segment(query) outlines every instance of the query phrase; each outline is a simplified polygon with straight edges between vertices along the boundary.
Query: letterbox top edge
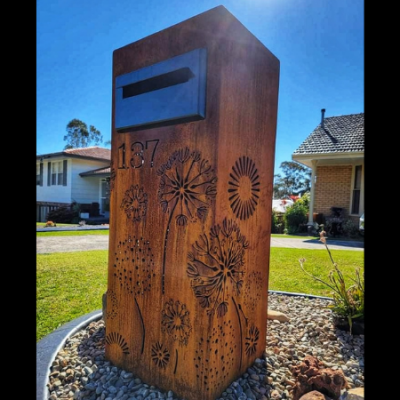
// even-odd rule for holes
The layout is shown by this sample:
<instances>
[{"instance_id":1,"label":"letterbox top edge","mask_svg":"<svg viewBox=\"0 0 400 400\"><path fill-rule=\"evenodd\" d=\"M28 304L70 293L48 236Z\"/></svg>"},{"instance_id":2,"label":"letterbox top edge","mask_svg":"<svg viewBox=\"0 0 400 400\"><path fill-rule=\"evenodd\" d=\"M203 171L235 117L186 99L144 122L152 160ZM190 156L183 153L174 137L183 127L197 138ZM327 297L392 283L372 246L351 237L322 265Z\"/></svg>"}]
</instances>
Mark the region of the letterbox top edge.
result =
<instances>
[{"instance_id":1,"label":"letterbox top edge","mask_svg":"<svg viewBox=\"0 0 400 400\"><path fill-rule=\"evenodd\" d=\"M113 55L121 51L124 51L131 46L138 45L143 42L149 39L158 35L162 34L167 31L175 28L181 25L190 23L192 21L203 19L207 20L207 18L216 17L222 19L224 18L233 20L242 31L251 36L254 41L256 42L274 58L275 58L279 66L280 62L278 58L267 48L265 44L261 42L258 38L223 5L219 5L196 15L162 29L149 35L132 42L113 50Z\"/></svg>"},{"instance_id":2,"label":"letterbox top edge","mask_svg":"<svg viewBox=\"0 0 400 400\"><path fill-rule=\"evenodd\" d=\"M215 7L198 14L176 23L151 34L141 38L135 41L122 46L114 50L113 52L117 52L131 45L147 39L151 37L162 33L181 24L185 23L196 18L203 16L204 14L211 13L220 12L224 13L224 12L233 16L223 5L220 5Z\"/></svg>"}]
</instances>

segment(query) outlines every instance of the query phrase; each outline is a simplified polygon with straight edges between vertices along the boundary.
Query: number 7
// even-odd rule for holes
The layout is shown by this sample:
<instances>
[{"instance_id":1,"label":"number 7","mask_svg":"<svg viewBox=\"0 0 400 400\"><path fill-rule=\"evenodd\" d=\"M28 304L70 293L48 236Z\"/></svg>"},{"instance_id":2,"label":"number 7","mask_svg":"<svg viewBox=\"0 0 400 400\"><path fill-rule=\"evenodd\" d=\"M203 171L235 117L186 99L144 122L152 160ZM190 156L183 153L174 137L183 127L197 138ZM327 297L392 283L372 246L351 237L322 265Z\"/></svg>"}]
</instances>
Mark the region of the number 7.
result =
<instances>
[{"instance_id":1,"label":"number 7","mask_svg":"<svg viewBox=\"0 0 400 400\"><path fill-rule=\"evenodd\" d=\"M151 161L151 167L153 167L153 160L155 152L159 142L159 139L155 139L153 140L148 140L146 141L146 145L145 149L148 149L148 143L155 142L157 143L155 144L152 152Z\"/></svg>"}]
</instances>

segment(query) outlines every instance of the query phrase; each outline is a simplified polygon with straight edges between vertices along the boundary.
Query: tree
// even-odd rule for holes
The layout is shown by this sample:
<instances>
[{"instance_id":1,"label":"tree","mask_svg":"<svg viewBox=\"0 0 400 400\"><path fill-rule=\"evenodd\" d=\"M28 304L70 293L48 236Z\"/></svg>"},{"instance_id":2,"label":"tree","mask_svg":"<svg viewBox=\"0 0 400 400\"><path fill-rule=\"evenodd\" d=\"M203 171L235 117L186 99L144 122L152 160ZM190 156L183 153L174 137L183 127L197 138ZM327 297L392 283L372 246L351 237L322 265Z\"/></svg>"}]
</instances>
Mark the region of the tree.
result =
<instances>
[{"instance_id":1,"label":"tree","mask_svg":"<svg viewBox=\"0 0 400 400\"><path fill-rule=\"evenodd\" d=\"M273 185L274 198L283 198L288 197L291 195L298 195L301 193L309 192L311 189L311 169L297 162L285 161L280 164L280 168L281 168L283 172L283 176L280 174L275 174L274 177L274 187Z\"/></svg>"},{"instance_id":2,"label":"tree","mask_svg":"<svg viewBox=\"0 0 400 400\"><path fill-rule=\"evenodd\" d=\"M101 132L92 125L90 125L88 130L87 124L82 121L78 119L72 119L67 125L66 129L68 133L64 137L64 141L68 141L64 148L65 149L70 149L74 148L87 147L90 145L97 145L103 142L103 137Z\"/></svg>"}]
</instances>

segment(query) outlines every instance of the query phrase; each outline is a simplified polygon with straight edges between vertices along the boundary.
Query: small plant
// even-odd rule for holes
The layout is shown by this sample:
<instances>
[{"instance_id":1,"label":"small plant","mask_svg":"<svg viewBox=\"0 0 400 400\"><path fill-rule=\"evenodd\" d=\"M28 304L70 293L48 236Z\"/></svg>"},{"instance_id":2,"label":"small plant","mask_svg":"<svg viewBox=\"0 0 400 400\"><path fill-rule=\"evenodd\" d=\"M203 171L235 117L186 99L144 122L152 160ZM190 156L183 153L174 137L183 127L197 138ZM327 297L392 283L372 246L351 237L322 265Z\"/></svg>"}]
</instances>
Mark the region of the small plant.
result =
<instances>
[{"instance_id":1,"label":"small plant","mask_svg":"<svg viewBox=\"0 0 400 400\"><path fill-rule=\"evenodd\" d=\"M356 268L354 278L349 278L352 280L353 284L347 288L343 274L334 260L326 242L326 233L323 229L320 233L320 241L325 245L334 268L330 272L327 281L305 270L304 265L305 259L303 258L299 260L302 270L309 276L316 281L320 282L328 287L332 290L333 302L334 303L329 306L339 319L344 318L347 320L351 335L352 333L353 321L364 321L364 293L365 289L363 276L360 272L360 268Z\"/></svg>"},{"instance_id":2,"label":"small plant","mask_svg":"<svg viewBox=\"0 0 400 400\"><path fill-rule=\"evenodd\" d=\"M59 223L72 223L72 221L74 217L78 217L78 213L74 210L74 206L75 202L70 205L64 205L57 208L48 212L47 217L47 219L52 221L56 221Z\"/></svg>"}]
</instances>

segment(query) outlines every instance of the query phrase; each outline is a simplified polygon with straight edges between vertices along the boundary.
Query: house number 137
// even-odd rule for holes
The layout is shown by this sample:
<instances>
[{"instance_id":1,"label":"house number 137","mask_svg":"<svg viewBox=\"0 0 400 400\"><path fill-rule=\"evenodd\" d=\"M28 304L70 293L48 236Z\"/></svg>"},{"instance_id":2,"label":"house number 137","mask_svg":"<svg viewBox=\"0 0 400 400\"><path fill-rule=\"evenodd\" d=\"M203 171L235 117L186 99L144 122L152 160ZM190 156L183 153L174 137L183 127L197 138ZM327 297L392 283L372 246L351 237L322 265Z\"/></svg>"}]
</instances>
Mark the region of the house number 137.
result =
<instances>
[{"instance_id":1,"label":"house number 137","mask_svg":"<svg viewBox=\"0 0 400 400\"><path fill-rule=\"evenodd\" d=\"M152 140L147 140L144 144L138 141L131 144L130 149L131 157L129 160L129 166L126 165L127 156L126 155L126 146L124 142L118 149L118 169L136 168L140 168L144 166L145 160L144 154L145 150L151 150L150 147L152 147L151 157L150 162L150 167L153 167L154 162L153 162L156 149L159 143L159 139Z\"/></svg>"}]
</instances>

